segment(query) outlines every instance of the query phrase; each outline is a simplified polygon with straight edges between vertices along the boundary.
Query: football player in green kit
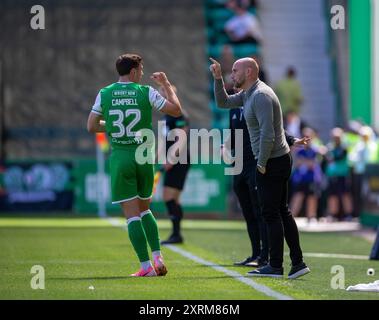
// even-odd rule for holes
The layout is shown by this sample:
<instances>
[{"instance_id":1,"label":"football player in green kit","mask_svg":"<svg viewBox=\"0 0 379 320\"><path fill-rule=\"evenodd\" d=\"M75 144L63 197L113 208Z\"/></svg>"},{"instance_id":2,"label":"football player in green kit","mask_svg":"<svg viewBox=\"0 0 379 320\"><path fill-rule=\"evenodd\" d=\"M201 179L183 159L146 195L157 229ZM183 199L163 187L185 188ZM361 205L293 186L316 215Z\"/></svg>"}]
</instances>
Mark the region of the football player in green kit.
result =
<instances>
[{"instance_id":1,"label":"football player in green kit","mask_svg":"<svg viewBox=\"0 0 379 320\"><path fill-rule=\"evenodd\" d=\"M112 151L110 158L110 164L112 199L112 203L119 203L127 220L129 238L141 264L141 269L131 276L164 276L167 272L160 249L160 242L158 229L156 221L149 207L152 194L154 175L154 164L150 163L140 164L136 159L136 150L143 141L138 134L141 130L148 129L152 130L152 108L176 117L181 115L181 105L164 72L155 72L151 77L158 85L164 88L166 98L162 97L159 92L150 86L139 84L143 75L143 62L141 56L134 54L123 54L116 60L116 69L119 75L119 81L100 89L88 118L87 127L88 131L93 133L100 132L106 132L110 140ZM152 252L153 264L149 258L148 244ZM151 152L154 152L152 144Z\"/></svg>"}]
</instances>

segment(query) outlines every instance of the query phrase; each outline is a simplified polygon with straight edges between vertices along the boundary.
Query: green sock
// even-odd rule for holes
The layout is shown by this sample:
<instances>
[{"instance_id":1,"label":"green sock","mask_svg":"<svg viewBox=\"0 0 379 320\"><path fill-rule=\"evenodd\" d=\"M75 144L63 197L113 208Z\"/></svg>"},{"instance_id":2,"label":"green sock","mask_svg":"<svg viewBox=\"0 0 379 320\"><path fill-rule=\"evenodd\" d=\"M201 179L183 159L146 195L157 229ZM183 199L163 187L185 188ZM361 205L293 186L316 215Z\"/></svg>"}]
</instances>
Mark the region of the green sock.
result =
<instances>
[{"instance_id":1,"label":"green sock","mask_svg":"<svg viewBox=\"0 0 379 320\"><path fill-rule=\"evenodd\" d=\"M146 236L142 225L141 220L139 217L134 217L129 219L128 218L127 222L129 238L138 257L140 261L141 262L150 261L147 246Z\"/></svg>"},{"instance_id":2,"label":"green sock","mask_svg":"<svg viewBox=\"0 0 379 320\"><path fill-rule=\"evenodd\" d=\"M152 210L146 210L140 214L141 216L142 224L145 231L146 237L150 247L152 251L159 251L160 249L160 241L158 228L156 220L153 215L151 211Z\"/></svg>"}]
</instances>

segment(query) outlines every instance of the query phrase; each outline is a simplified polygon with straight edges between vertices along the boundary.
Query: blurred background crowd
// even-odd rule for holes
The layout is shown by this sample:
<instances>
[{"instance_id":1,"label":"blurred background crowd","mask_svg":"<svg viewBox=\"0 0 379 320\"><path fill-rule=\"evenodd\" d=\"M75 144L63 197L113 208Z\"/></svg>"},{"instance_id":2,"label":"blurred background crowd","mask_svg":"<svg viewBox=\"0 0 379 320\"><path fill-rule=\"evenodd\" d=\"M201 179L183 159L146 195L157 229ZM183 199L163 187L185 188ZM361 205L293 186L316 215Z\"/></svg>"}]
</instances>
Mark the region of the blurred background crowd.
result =
<instances>
[{"instance_id":1,"label":"blurred background crowd","mask_svg":"<svg viewBox=\"0 0 379 320\"><path fill-rule=\"evenodd\" d=\"M260 53L265 43L271 40L264 38L259 17L260 5L259 1L241 0L233 0L219 1L208 1L209 5L208 21L211 29L210 45L221 47L219 57L223 70L226 88L229 94L234 93L233 83L230 78L233 62L246 54L250 50L249 56L257 60L261 68L259 78L263 81L272 86L281 103L283 113L285 130L291 135L296 137L307 136L312 138L311 143L302 149L294 148L292 152L294 159L293 171L291 179L291 209L295 216L305 216L310 224L315 223L319 220L330 221L348 221L357 220L361 211L364 200L362 189L364 185L364 175L368 164L379 164L379 142L377 134L373 128L359 120L347 120L343 125L329 128L318 121L313 117L307 116L304 104L314 102L324 103L326 100L318 100L304 92L301 82L297 77L298 69L292 65L287 65L281 78L271 81L267 75L265 63ZM333 110L328 109L327 113L329 117L333 119ZM324 94L320 88L318 95ZM315 112L323 112L315 107Z\"/></svg>"}]
</instances>

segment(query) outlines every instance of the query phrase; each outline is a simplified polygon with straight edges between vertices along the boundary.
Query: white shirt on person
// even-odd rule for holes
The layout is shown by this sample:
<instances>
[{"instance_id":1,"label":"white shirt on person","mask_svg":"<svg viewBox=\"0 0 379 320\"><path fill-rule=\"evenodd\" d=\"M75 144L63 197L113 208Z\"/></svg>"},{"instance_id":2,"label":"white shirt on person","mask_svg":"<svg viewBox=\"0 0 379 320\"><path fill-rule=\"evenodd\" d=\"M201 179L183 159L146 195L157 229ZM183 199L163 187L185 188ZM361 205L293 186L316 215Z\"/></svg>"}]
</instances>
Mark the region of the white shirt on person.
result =
<instances>
[{"instance_id":1,"label":"white shirt on person","mask_svg":"<svg viewBox=\"0 0 379 320\"><path fill-rule=\"evenodd\" d=\"M251 13L247 11L241 15L236 15L231 18L226 22L225 27L226 30L234 35L238 40L251 36L260 41L263 38L258 20L255 15L251 14Z\"/></svg>"}]
</instances>

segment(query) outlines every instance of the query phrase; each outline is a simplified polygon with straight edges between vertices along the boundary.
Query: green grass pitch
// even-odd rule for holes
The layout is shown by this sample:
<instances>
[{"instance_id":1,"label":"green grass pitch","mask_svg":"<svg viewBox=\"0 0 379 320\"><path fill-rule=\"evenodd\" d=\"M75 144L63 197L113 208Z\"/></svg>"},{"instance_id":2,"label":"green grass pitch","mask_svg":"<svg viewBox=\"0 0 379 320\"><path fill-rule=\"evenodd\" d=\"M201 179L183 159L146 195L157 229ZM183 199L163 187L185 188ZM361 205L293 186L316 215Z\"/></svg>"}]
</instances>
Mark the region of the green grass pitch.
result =
<instances>
[{"instance_id":1,"label":"green grass pitch","mask_svg":"<svg viewBox=\"0 0 379 320\"><path fill-rule=\"evenodd\" d=\"M231 276L191 260L167 248L162 249L169 271L166 277L142 278L132 278L128 276L140 267L130 244L126 230L119 226L113 226L106 220L95 218L39 217L0 217L0 299L121 299L144 300L154 299L187 300L203 299L212 300L241 300L274 299ZM345 288L350 285L373 282L379 278L379 261L371 261L354 257L316 257L311 253L323 253L368 256L372 245L365 239L346 233L301 233L301 241L306 261L312 273L296 280L251 278L254 282L294 299L379 299L379 293L349 292L343 289L333 289L331 285L332 277L331 268L335 265L343 266L345 275ZM249 254L249 245L244 223L239 221L197 221L185 220L183 224L184 230L185 244L178 247L214 264L239 273L242 279L250 268L233 266L233 261L244 258ZM31 289L31 269L33 265L42 265L45 271L45 290L35 290ZM170 230L169 220L160 220L159 225L162 238L166 238ZM285 275L290 270L288 253L285 257ZM372 276L367 275L367 268L376 269L376 275ZM117 217L116 221L123 225L125 220Z\"/></svg>"}]
</instances>

